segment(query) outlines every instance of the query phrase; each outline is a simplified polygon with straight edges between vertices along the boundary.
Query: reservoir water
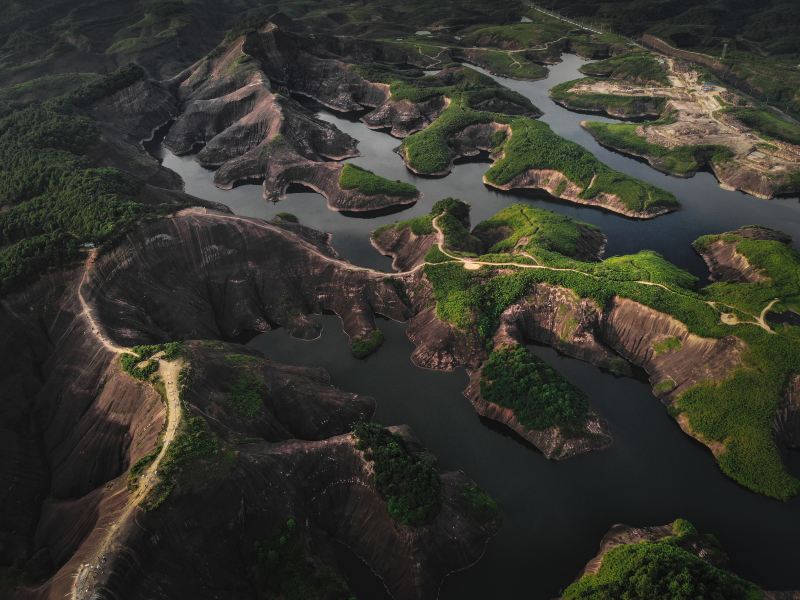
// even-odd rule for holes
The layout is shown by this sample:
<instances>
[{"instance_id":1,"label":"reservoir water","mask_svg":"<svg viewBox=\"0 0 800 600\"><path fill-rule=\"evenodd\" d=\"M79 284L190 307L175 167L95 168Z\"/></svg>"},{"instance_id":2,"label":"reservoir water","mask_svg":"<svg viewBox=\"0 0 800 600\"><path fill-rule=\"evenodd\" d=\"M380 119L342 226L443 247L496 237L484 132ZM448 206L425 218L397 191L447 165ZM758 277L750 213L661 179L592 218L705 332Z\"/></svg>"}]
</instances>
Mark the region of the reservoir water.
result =
<instances>
[{"instance_id":1,"label":"reservoir water","mask_svg":"<svg viewBox=\"0 0 800 600\"><path fill-rule=\"evenodd\" d=\"M615 377L585 363L560 356L548 347L530 348L589 395L593 407L609 422L615 444L610 449L555 463L498 427L482 422L461 393L467 382L464 372L442 373L415 368L410 361L411 346L402 323L380 322L387 339L380 351L363 362L351 357L337 316L321 316L324 331L318 340L300 341L279 330L255 337L249 344L277 361L326 367L336 386L377 399L376 420L387 425L406 423L447 469L462 469L499 501L505 523L478 565L446 578L440 596L443 600L548 599L571 582L597 548L602 536L614 522L635 525L663 524L680 516L692 520L701 530L715 533L731 556L733 570L768 589L800 589L800 498L783 504L746 491L721 474L708 450L682 433L643 381ZM759 200L745 194L722 190L710 173L699 173L691 179L670 178L635 160L604 150L579 126L582 119L599 119L569 112L548 100L548 88L577 76L582 60L567 54L544 81L526 82L497 77L498 81L530 98L545 113L542 118L560 135L580 143L612 167L672 191L684 205L681 211L649 221L635 221L602 211L545 198L493 192L480 183L487 164L468 162L456 165L450 175L441 179L419 178L408 172L394 150L400 141L366 127L355 118L320 109L319 115L359 140L361 156L351 161L386 177L412 182L425 194L420 203L400 213L372 218L353 218L328 210L321 195L300 192L277 204L266 202L255 184L224 192L213 185L213 175L188 157L177 157L161 146L156 150L166 166L182 175L188 193L227 204L237 214L269 219L281 210L296 214L302 223L333 234L333 245L344 258L360 265L389 270L391 263L369 244L368 234L380 225L427 212L434 201L450 195L471 203L473 225L512 202L528 202L598 225L609 237L606 256L652 248L703 279L707 269L689 245L700 234L726 231L751 223L782 229L800 242L800 202L796 199ZM374 578L351 559L343 562L355 593L368 600L378 598ZM791 469L800 476L800 456L796 452L786 457Z\"/></svg>"}]
</instances>

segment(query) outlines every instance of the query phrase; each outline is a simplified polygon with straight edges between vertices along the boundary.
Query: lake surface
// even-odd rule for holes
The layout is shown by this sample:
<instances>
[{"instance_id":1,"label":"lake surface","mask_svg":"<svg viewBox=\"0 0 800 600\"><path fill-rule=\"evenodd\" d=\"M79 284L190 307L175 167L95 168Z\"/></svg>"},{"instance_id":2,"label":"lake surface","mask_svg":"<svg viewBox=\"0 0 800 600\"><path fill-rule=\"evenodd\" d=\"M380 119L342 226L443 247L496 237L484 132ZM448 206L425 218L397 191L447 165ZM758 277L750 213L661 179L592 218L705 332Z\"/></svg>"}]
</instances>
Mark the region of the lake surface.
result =
<instances>
[{"instance_id":1,"label":"lake surface","mask_svg":"<svg viewBox=\"0 0 800 600\"><path fill-rule=\"evenodd\" d=\"M387 425L408 423L417 437L436 455L444 469L461 469L499 501L505 522L477 566L446 578L440 596L443 600L548 599L571 582L588 559L596 553L601 537L612 524L650 525L666 523L680 516L692 520L701 530L715 533L731 556L733 570L768 589L800 589L800 498L784 504L747 492L722 474L705 448L682 433L643 381L615 377L585 363L560 356L548 347L530 348L588 394L594 409L609 422L615 444L608 450L554 463L500 428L481 421L461 393L468 380L463 372L443 373L415 368L409 358L412 348L402 323L381 322L387 340L379 352L362 362L351 357L338 317L322 315L323 333L316 341L300 341L279 330L258 336L249 345L284 363L323 366L331 373L334 384L346 390L373 396L377 401L376 420ZM434 201L450 195L471 203L474 224L514 202L527 202L598 225L609 237L606 256L652 248L703 279L708 272L689 244L699 235L730 230L749 223L779 228L800 240L800 204L797 199L760 200L744 194L722 190L709 172L686 180L663 175L640 162L601 148L579 125L583 119L609 120L572 113L550 102L546 91L555 84L578 77L582 60L567 54L544 81L528 82L495 78L525 96L546 113L542 118L560 135L580 143L612 167L674 192L684 210L649 221L635 221L596 209L522 195L492 192L480 182L487 164L460 163L443 179L419 178L410 173L393 151L400 141L370 129L356 119L322 110L318 114L358 140L362 156L351 161L388 178L411 182L425 194L417 205L397 214L369 219L348 217L328 210L324 199L316 193L297 193L278 203L267 203L257 185L245 185L226 192L213 187L212 174L188 157L177 157L162 147L156 153L185 180L187 193L224 203L238 214L268 219L283 210L297 215L302 223L334 234L333 244L342 256L356 264L390 270L390 262L369 245L369 233L380 225L428 212ZM378 599L375 581L351 556L342 560L355 593L368 600ZM790 468L800 475L800 454L786 456Z\"/></svg>"}]
</instances>

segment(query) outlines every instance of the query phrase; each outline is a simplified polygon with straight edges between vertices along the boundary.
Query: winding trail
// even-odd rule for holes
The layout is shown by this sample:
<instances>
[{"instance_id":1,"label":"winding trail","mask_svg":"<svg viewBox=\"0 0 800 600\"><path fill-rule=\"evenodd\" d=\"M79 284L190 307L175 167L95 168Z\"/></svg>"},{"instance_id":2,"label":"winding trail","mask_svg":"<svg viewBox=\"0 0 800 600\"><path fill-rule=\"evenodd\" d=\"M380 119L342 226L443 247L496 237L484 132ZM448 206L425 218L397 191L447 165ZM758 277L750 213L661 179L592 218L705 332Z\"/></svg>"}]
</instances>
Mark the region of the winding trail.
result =
<instances>
[{"instance_id":1,"label":"winding trail","mask_svg":"<svg viewBox=\"0 0 800 600\"><path fill-rule=\"evenodd\" d=\"M327 261L347 270L363 272L383 278L390 277L402 277L411 275L430 265L438 265L452 263L461 263L467 270L476 270L482 266L548 270L556 272L570 272L601 281L602 277L578 269L565 267L554 267L540 264L536 258L527 253L522 254L537 264L520 263L511 261L497 262L474 260L453 254L447 250L444 233L438 224L439 215L432 219L432 226L436 233L436 245L439 251L451 260L434 263L424 261L405 271L389 272L358 266L320 251L317 247L292 233L270 223L257 219L218 213L211 213L203 208L189 208L177 213L200 215L215 219L224 219L238 221L244 221L257 228L269 230L294 243L300 243L305 250L323 260ZM704 302L715 310L721 313L720 306L752 317L752 321L721 322L728 325L751 324L760 327L769 333L775 333L766 322L765 316L778 300L774 300L762 310L761 316L750 314L737 307L714 301L704 301L688 293L675 290L664 284L643 280L634 280L633 283L658 287L669 293L686 297L697 301Z\"/></svg>"},{"instance_id":2,"label":"winding trail","mask_svg":"<svg viewBox=\"0 0 800 600\"><path fill-rule=\"evenodd\" d=\"M94 552L92 562L82 563L74 577L69 597L73 600L82 600L92 597L96 590L95 584L104 574L108 557L115 544L119 531L133 521L134 513L158 484L158 470L170 446L177 434L182 414L179 385L179 375L184 365L184 361L180 359L169 361L163 359L159 353L151 358L158 361L158 374L164 385L164 398L166 409L166 419L158 453L154 459L138 479L137 487L129 496L123 509L109 525L102 540ZM79 314L85 319L93 336L104 347L116 355L133 354L131 349L115 345L103 332L83 294L83 288L90 267L96 259L98 250L93 249L86 261L83 275L77 289L77 294L82 310Z\"/></svg>"},{"instance_id":3,"label":"winding trail","mask_svg":"<svg viewBox=\"0 0 800 600\"><path fill-rule=\"evenodd\" d=\"M436 263L423 262L414 269L431 264L447 264L447 262L461 262L467 270L476 270L482 266L499 267L509 267L545 270L560 272L571 272L597 280L603 280L600 276L573 268L547 266L538 263L537 259L526 252L521 253L538 264L519 263L510 261L504 262L496 262L475 260L458 256L451 253L446 249L444 233L438 224L439 215L432 220L432 225L437 235L437 247L441 253L448 257L451 261ZM704 301L707 305L720 312L718 305L753 317L753 321L739 321L727 323L722 318L721 323L732 325L749 324L758 326L771 334L775 333L766 322L766 315L780 299L774 299L762 310L760 316L753 315L733 306L718 302L710 301ZM675 290L664 284L645 280L634 280L632 283L657 287L667 292L689 298L698 301L703 301L690 294Z\"/></svg>"},{"instance_id":4,"label":"winding trail","mask_svg":"<svg viewBox=\"0 0 800 600\"><path fill-rule=\"evenodd\" d=\"M81 308L81 313L78 313L85 318L93 335L100 344L108 350L116 354L131 353L130 349L116 345L106 336L97 320L95 319L93 310L84 297L83 290L90 268L97 258L98 248L93 248L84 264L84 271L77 290L77 295Z\"/></svg>"}]
</instances>

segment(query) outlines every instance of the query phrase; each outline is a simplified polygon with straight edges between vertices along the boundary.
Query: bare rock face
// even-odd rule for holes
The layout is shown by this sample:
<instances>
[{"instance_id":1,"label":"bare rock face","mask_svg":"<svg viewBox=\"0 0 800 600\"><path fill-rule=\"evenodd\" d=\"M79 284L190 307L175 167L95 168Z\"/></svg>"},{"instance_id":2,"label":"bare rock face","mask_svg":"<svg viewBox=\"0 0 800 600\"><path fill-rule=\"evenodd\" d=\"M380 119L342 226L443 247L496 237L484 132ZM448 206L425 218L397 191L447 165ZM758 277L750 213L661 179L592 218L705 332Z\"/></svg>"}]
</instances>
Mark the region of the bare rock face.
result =
<instances>
[{"instance_id":1,"label":"bare rock face","mask_svg":"<svg viewBox=\"0 0 800 600\"><path fill-rule=\"evenodd\" d=\"M214 339L283 324L302 336L315 333L309 314L329 309L339 314L349 335L363 337L373 329L375 312L397 319L407 318L409 310L385 275L349 265L337 258L325 239L300 226L272 224L194 208L165 220L150 222L76 271L46 276L22 292L0 302L0 326L13 334L0 341L3 361L14 368L3 371L0 480L14 486L16 494L2 498L0 525L3 560L21 565L37 583L17 591L16 598L198 598L238 598L259 586L259 542L276 536L290 517L298 524L299 543L315 568L330 565L339 542L364 559L397 599L435 598L443 576L477 561L498 524L494 518L474 515L462 493L469 481L461 473L441 473L442 508L431 522L415 528L396 523L375 485L374 472L348 432L354 422L372 415L374 400L334 389L324 370L283 366L239 345L210 341L185 343L183 359L190 366L181 395L184 418L201 418L220 442L219 450L182 474L164 503L149 512L136 503L128 484L129 467L154 450L167 415L157 389L120 371L116 347L199 336ZM243 413L230 398L242 374L254 379L262 404ZM400 431L410 448L423 452L407 431Z\"/></svg>"},{"instance_id":2,"label":"bare rock face","mask_svg":"<svg viewBox=\"0 0 800 600\"><path fill-rule=\"evenodd\" d=\"M414 103L408 100L401 100L397 101L389 99L372 111L365 115L362 119L367 126L373 129L387 130L390 135L399 138L403 138L423 129L432 123L439 115L446 105L444 98L439 96L420 103Z\"/></svg>"},{"instance_id":3,"label":"bare rock face","mask_svg":"<svg viewBox=\"0 0 800 600\"><path fill-rule=\"evenodd\" d=\"M415 234L410 227L397 228L390 226L377 231L371 238L373 246L383 255L393 257L392 268L398 271L408 271L421 264L429 250L436 244L436 234L432 233L419 235Z\"/></svg>"},{"instance_id":4,"label":"bare rock face","mask_svg":"<svg viewBox=\"0 0 800 600\"><path fill-rule=\"evenodd\" d=\"M607 309L602 325L602 334L604 342L632 363L646 369L653 385L666 380L675 384L665 397L669 400L687 389L705 381L719 381L725 379L740 363L745 344L738 338L731 336L719 339L703 338L689 332L684 324L670 316L628 299L615 297ZM668 339L677 340L677 348L659 352L659 343Z\"/></svg>"},{"instance_id":5,"label":"bare rock face","mask_svg":"<svg viewBox=\"0 0 800 600\"><path fill-rule=\"evenodd\" d=\"M620 374L631 374L629 363L645 370L662 401L669 403L683 391L700 383L725 379L740 363L745 343L733 336L720 339L708 339L689 333L684 325L670 316L625 298L614 298L610 305L602 309L590 300L578 298L571 290L540 283L526 296L506 309L500 318L500 324L493 341L495 348L506 344L545 343L566 354ZM488 353L475 332L460 330L438 318L429 283L422 279L408 289L417 290L409 296L417 311L410 321L408 335L416 347L412 357L415 363L429 368L449 369L465 365L472 380L465 393L480 414L505 424L533 444L549 457L562 458L606 446L611 442L604 423L591 412L584 432L528 431L517 422L510 410L488 403L480 397L479 371Z\"/></svg>"},{"instance_id":6,"label":"bare rock face","mask_svg":"<svg viewBox=\"0 0 800 600\"><path fill-rule=\"evenodd\" d=\"M97 341L76 294L84 269L47 275L18 294L3 299L0 321L3 331L17 331L14 339L4 339L0 348L5 364L16 366L5 371L2 392L4 443L9 452L0 465L0 481L14 487L14 493L3 499L0 534L6 559L24 569L33 580L45 580L80 559L128 497L124 485L111 484L134 461L150 451L156 442L165 414L157 392L122 374L112 353ZM63 576L29 590L23 597L66 597L71 580Z\"/></svg>"},{"instance_id":7,"label":"bare rock face","mask_svg":"<svg viewBox=\"0 0 800 600\"><path fill-rule=\"evenodd\" d=\"M648 219L657 217L675 210L675 208L660 208L644 211L636 211L625 206L618 196L604 192L598 194L591 198L584 198L580 196L584 190L577 184L571 181L561 172L547 169L528 169L505 184L499 185L491 182L484 178L484 183L494 188L506 191L517 189L542 189L552 196L578 204L596 207L633 218L640 219Z\"/></svg>"},{"instance_id":8,"label":"bare rock face","mask_svg":"<svg viewBox=\"0 0 800 600\"><path fill-rule=\"evenodd\" d=\"M355 140L332 125L315 117L313 113L290 96L291 92L306 94L341 109L352 109L345 99L361 99L365 102L383 102L387 95L381 86L364 81L344 61L310 55L298 38L269 25L263 32L249 34L197 63L175 81L183 110L167 135L166 144L178 154L187 154L200 147L196 158L203 166L216 169L215 183L225 190L241 182L263 181L264 197L274 200L282 198L292 184L300 184L316 191L327 198L330 209L357 212L399 208L415 202L419 196L366 195L354 189L343 189L338 182L343 165L336 161L358 155ZM344 87L336 88L335 99L329 80L337 81ZM318 83L322 88L310 88L311 83Z\"/></svg>"},{"instance_id":9,"label":"bare rock face","mask_svg":"<svg viewBox=\"0 0 800 600\"><path fill-rule=\"evenodd\" d=\"M785 399L782 405L779 409L773 422L773 427L779 440L783 442L788 448L800 448L800 374L796 374L789 381L785 394Z\"/></svg>"},{"instance_id":10,"label":"bare rock face","mask_svg":"<svg viewBox=\"0 0 800 600\"><path fill-rule=\"evenodd\" d=\"M260 32L247 37L244 50L259 61L261 69L272 82L309 97L332 109L342 112L357 111L382 104L388 97L387 86L366 81L348 64L374 62L380 57L391 62L390 49L379 43L353 39L349 40L318 35L301 38L273 26L269 26ZM403 59L405 53L395 55L395 61Z\"/></svg>"},{"instance_id":11,"label":"bare rock face","mask_svg":"<svg viewBox=\"0 0 800 600\"><path fill-rule=\"evenodd\" d=\"M495 348L510 343L540 343L548 345L563 353L607 368L618 367L619 360L616 354L607 348L596 333L597 325L602 317L602 311L592 300L579 298L572 290L540 283L532 293L507 308L500 317L500 325L494 339Z\"/></svg>"},{"instance_id":12,"label":"bare rock face","mask_svg":"<svg viewBox=\"0 0 800 600\"><path fill-rule=\"evenodd\" d=\"M263 177L264 166L260 156L276 143L311 161L336 160L357 155L356 141L329 124L314 117L310 112L272 83L260 68L257 60L245 51L246 39L240 38L221 53L209 55L179 76L177 90L183 109L164 142L177 154L187 154L199 147L198 161L206 167L217 168L235 161L225 172L242 171L241 179ZM237 180L223 179L217 182L231 187Z\"/></svg>"},{"instance_id":13,"label":"bare rock face","mask_svg":"<svg viewBox=\"0 0 800 600\"><path fill-rule=\"evenodd\" d=\"M314 190L325 198L330 209L348 212L367 212L400 210L417 202L421 195L418 191L411 195L366 194L357 189L345 189L339 182L344 165L340 163L324 163L309 161L286 150L271 153L264 181L265 194L268 199L276 200L284 197L292 184L298 184Z\"/></svg>"},{"instance_id":14,"label":"bare rock face","mask_svg":"<svg viewBox=\"0 0 800 600\"><path fill-rule=\"evenodd\" d=\"M101 133L100 142L90 155L93 164L118 168L159 187L176 190L182 189L183 183L177 174L161 165L156 159L141 150L141 141L151 139L156 131L176 115L178 108L178 101L166 85L147 79L143 79L101 100L94 109L94 116L100 126Z\"/></svg>"},{"instance_id":15,"label":"bare rock face","mask_svg":"<svg viewBox=\"0 0 800 600\"><path fill-rule=\"evenodd\" d=\"M709 268L711 281L741 282L752 283L762 281L766 278L760 271L752 266L744 255L736 251L737 242L720 238L710 244L699 252ZM777 241L786 244L791 243L791 237L782 232L759 226L749 226L738 229L730 233L747 239Z\"/></svg>"},{"instance_id":16,"label":"bare rock face","mask_svg":"<svg viewBox=\"0 0 800 600\"><path fill-rule=\"evenodd\" d=\"M342 319L345 330L351 338L362 338L374 330L374 315L378 313L396 320L406 320L409 310L384 274L350 265L282 227L254 219L248 219L201 209L188 209L170 218L146 225L131 233L117 248L101 256L87 279L84 291L111 338L119 344L128 346L150 340L197 338L231 339L243 332L266 331L277 325L289 328L294 335L313 338L319 334L319 325L309 316L326 310L336 312Z\"/></svg>"}]
</instances>

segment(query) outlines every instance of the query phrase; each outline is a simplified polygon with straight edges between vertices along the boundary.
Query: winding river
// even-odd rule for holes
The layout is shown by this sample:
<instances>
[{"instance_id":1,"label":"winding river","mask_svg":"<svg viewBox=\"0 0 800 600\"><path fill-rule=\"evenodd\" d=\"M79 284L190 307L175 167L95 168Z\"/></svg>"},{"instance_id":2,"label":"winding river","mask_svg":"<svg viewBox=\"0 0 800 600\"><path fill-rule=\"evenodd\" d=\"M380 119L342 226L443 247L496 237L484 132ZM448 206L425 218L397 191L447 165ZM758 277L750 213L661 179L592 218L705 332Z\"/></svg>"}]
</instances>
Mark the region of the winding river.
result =
<instances>
[{"instance_id":1,"label":"winding river","mask_svg":"<svg viewBox=\"0 0 800 600\"><path fill-rule=\"evenodd\" d=\"M478 565L445 579L440 596L443 600L465 600L493 598L534 600L552 598L568 584L596 551L601 537L613 523L644 525L667 523L680 515L693 521L702 530L715 533L731 556L733 570L768 589L800 589L800 497L784 504L750 493L721 474L708 450L682 433L642 380L617 378L583 362L561 356L547 347L530 348L588 394L595 409L609 422L615 443L610 449L556 463L476 415L461 393L467 382L464 372L441 373L415 368L409 360L412 348L402 323L381 322L387 340L379 352L362 362L346 352L346 338L336 316L321 316L324 327L321 337L311 342L296 340L282 329L255 337L249 344L279 362L323 366L331 373L334 384L348 391L371 395L378 401L376 420L387 425L406 423L447 469L462 469L500 502L505 523ZM434 201L450 195L471 203L474 224L512 202L530 202L599 226L609 237L606 256L653 248L702 279L708 273L689 245L700 234L727 231L746 224L760 224L783 230L800 242L800 202L796 199L759 200L745 194L722 190L709 172L685 180L666 176L635 160L605 150L580 128L581 119L609 120L569 112L550 101L546 91L555 84L578 77L583 60L567 54L544 81L527 82L495 77L498 81L530 98L545 114L543 118L558 134L580 143L612 167L672 191L684 205L681 211L649 221L635 221L592 208L575 206L542 196L495 193L480 182L487 165L473 162L459 163L445 179L415 178L392 151L400 142L383 133L372 131L356 119L319 109L319 115L360 141L361 156L351 161L389 178L412 182L425 194L423 200L402 213L366 219L348 217L328 210L321 195L301 192L278 204L264 202L260 186L246 185L224 192L213 186L212 175L189 157L177 157L161 146L155 150L165 165L183 176L187 193L226 204L238 214L269 219L281 210L296 214L302 223L334 234L333 244L343 257L357 264L388 270L391 262L373 249L367 235L380 225L427 212ZM342 564L358 597L376 599L383 593L375 580L358 561L344 555ZM791 469L800 476L800 452L786 456Z\"/></svg>"}]
</instances>

